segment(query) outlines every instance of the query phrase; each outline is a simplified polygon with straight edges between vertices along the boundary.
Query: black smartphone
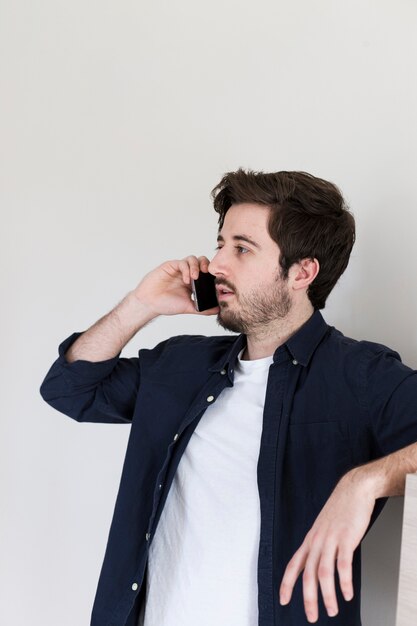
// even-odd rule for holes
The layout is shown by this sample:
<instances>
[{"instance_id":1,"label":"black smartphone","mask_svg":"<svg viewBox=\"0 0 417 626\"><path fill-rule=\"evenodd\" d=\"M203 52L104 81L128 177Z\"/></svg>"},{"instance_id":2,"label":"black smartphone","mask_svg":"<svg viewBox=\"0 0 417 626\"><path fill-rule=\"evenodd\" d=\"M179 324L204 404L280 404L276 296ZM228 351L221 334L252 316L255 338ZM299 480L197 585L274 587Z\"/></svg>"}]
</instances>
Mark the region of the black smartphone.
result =
<instances>
[{"instance_id":1,"label":"black smartphone","mask_svg":"<svg viewBox=\"0 0 417 626\"><path fill-rule=\"evenodd\" d=\"M202 272L200 271L198 279L192 279L191 283L194 299L194 304L197 311L201 312L218 306L218 304L215 287L215 276L208 272Z\"/></svg>"}]
</instances>

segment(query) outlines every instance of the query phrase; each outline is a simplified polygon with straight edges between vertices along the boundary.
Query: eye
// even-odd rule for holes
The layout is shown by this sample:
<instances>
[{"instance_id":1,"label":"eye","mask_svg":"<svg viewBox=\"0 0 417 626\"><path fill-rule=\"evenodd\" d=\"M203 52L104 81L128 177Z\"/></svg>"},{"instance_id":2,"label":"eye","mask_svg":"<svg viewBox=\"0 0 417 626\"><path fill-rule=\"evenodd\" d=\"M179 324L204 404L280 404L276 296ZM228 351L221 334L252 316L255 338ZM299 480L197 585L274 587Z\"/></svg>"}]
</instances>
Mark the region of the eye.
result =
<instances>
[{"instance_id":1,"label":"eye","mask_svg":"<svg viewBox=\"0 0 417 626\"><path fill-rule=\"evenodd\" d=\"M243 246L237 245L235 246L234 246L237 251L238 249L239 254L245 254L248 252L250 252L251 251ZM221 250L223 246L222 246L219 245L214 248L215 251Z\"/></svg>"}]
</instances>

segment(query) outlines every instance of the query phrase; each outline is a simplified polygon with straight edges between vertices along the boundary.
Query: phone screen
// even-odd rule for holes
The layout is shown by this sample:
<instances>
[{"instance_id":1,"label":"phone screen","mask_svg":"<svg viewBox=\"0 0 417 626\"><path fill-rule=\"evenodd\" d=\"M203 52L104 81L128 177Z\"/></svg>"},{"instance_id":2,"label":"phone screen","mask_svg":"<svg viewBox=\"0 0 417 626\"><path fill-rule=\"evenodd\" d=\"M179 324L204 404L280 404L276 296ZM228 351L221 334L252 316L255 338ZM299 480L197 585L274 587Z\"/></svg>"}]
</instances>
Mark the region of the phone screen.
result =
<instances>
[{"instance_id":1,"label":"phone screen","mask_svg":"<svg viewBox=\"0 0 417 626\"><path fill-rule=\"evenodd\" d=\"M198 279L192 280L192 286L194 297L194 302L196 310L200 312L218 306L218 304L215 287L215 276L207 272L202 272L200 271Z\"/></svg>"}]
</instances>

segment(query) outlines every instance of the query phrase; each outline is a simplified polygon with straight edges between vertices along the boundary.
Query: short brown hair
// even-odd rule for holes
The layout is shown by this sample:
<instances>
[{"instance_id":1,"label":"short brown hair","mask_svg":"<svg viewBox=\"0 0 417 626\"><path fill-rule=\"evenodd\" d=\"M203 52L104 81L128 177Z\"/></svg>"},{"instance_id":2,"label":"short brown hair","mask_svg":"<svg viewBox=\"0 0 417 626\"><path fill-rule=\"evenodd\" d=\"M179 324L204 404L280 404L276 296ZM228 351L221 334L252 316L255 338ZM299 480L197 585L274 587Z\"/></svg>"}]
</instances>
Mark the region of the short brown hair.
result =
<instances>
[{"instance_id":1,"label":"short brown hair","mask_svg":"<svg viewBox=\"0 0 417 626\"><path fill-rule=\"evenodd\" d=\"M271 210L268 228L270 236L278 245L281 252L279 261L284 279L288 277L288 270L294 264L306 258L316 258L320 265L319 273L309 287L307 293L314 309L323 309L328 295L346 268L355 239L355 221L339 189L332 183L302 171L283 171L272 173L257 172L240 168L235 172L227 172L211 193L215 209L219 214L219 229L222 228L225 216L231 205L246 202L268 206Z\"/></svg>"}]
</instances>

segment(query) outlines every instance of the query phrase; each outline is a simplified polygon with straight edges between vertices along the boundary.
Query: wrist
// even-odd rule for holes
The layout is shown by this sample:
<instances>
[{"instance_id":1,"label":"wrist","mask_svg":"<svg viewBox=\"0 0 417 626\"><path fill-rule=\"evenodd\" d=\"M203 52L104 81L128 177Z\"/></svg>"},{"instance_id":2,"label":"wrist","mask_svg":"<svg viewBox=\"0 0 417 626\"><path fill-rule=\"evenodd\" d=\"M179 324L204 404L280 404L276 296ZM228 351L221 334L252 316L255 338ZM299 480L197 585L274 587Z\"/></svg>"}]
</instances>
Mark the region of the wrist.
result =
<instances>
[{"instance_id":1,"label":"wrist","mask_svg":"<svg viewBox=\"0 0 417 626\"><path fill-rule=\"evenodd\" d=\"M345 483L349 483L354 490L360 492L362 497L374 500L385 496L386 486L386 480L384 468L377 463L379 462L372 462L365 465L356 467L349 471L342 479Z\"/></svg>"},{"instance_id":2,"label":"wrist","mask_svg":"<svg viewBox=\"0 0 417 626\"><path fill-rule=\"evenodd\" d=\"M124 318L128 325L135 326L141 326L149 322L159 315L150 308L147 304L137 297L134 291L130 291L118 306L115 311L119 318Z\"/></svg>"}]
</instances>

